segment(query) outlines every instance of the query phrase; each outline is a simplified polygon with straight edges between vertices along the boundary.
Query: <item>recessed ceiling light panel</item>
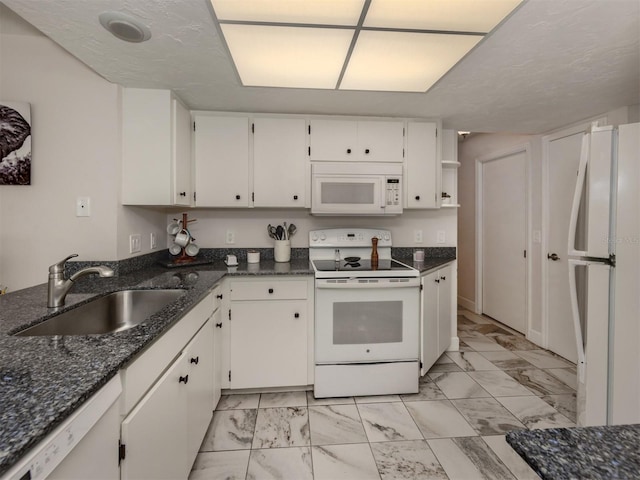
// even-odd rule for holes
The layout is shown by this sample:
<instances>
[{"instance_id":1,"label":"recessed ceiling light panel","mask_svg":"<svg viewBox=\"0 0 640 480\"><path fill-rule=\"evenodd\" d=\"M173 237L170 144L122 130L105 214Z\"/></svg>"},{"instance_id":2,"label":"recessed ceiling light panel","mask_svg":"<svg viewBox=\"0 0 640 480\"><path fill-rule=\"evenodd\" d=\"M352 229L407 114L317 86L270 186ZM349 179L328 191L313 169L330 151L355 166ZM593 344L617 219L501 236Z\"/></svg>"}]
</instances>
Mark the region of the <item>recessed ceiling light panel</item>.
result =
<instances>
[{"instance_id":1,"label":"recessed ceiling light panel","mask_svg":"<svg viewBox=\"0 0 640 480\"><path fill-rule=\"evenodd\" d=\"M522 0L372 0L364 23L364 27L377 27L401 29L434 30L468 32L489 32L520 4Z\"/></svg>"},{"instance_id":2,"label":"recessed ceiling light panel","mask_svg":"<svg viewBox=\"0 0 640 480\"><path fill-rule=\"evenodd\" d=\"M353 34L353 30L341 29L282 27L271 27L251 25L222 24L221 27L243 85L248 86L261 86L301 88L335 89Z\"/></svg>"},{"instance_id":3,"label":"recessed ceiling light panel","mask_svg":"<svg viewBox=\"0 0 640 480\"><path fill-rule=\"evenodd\" d=\"M365 0L273 0L269 1L263 0L210 0L219 21L234 21L325 25L357 25Z\"/></svg>"},{"instance_id":4,"label":"recessed ceiling light panel","mask_svg":"<svg viewBox=\"0 0 640 480\"><path fill-rule=\"evenodd\" d=\"M435 34L397 32L361 31L340 86L340 90L356 90L424 92L441 77L481 40L483 36Z\"/></svg>"},{"instance_id":5,"label":"recessed ceiling light panel","mask_svg":"<svg viewBox=\"0 0 640 480\"><path fill-rule=\"evenodd\" d=\"M138 43L143 42L151 38L151 32L148 27L142 24L140 20L128 14L113 11L111 12L105 12L99 15L99 20L102 26L116 37L127 42Z\"/></svg>"}]
</instances>

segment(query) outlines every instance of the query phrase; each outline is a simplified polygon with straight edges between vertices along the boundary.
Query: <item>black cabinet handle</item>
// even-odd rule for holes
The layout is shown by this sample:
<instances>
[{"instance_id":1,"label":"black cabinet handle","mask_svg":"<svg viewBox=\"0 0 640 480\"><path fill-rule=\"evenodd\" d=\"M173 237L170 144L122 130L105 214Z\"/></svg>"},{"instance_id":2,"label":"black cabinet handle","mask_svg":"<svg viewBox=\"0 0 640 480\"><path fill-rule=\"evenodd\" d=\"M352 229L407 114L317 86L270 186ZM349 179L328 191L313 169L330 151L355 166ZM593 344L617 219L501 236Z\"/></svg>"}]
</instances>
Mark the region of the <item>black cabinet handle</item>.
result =
<instances>
[{"instance_id":1,"label":"black cabinet handle","mask_svg":"<svg viewBox=\"0 0 640 480\"><path fill-rule=\"evenodd\" d=\"M441 276L440 279L444 281L445 279L446 281L446 277L445 276Z\"/></svg>"},{"instance_id":2,"label":"black cabinet handle","mask_svg":"<svg viewBox=\"0 0 640 480\"><path fill-rule=\"evenodd\" d=\"M369 149L365 149L365 154L369 154L370 152L370 150Z\"/></svg>"},{"instance_id":3,"label":"black cabinet handle","mask_svg":"<svg viewBox=\"0 0 640 480\"><path fill-rule=\"evenodd\" d=\"M273 294L274 293L274 289L273 288L269 288L268 291L269 294Z\"/></svg>"},{"instance_id":4,"label":"black cabinet handle","mask_svg":"<svg viewBox=\"0 0 640 480\"><path fill-rule=\"evenodd\" d=\"M224 295L220 294L216 296L216 298L221 299L224 297L222 296Z\"/></svg>"},{"instance_id":5,"label":"black cabinet handle","mask_svg":"<svg viewBox=\"0 0 640 480\"><path fill-rule=\"evenodd\" d=\"M415 195L415 200L419 201L420 200L420 196L418 194L416 197Z\"/></svg>"},{"instance_id":6,"label":"black cabinet handle","mask_svg":"<svg viewBox=\"0 0 640 480\"><path fill-rule=\"evenodd\" d=\"M188 382L188 375L184 376L180 376L179 379L179 383L182 383L187 384Z\"/></svg>"},{"instance_id":7,"label":"black cabinet handle","mask_svg":"<svg viewBox=\"0 0 640 480\"><path fill-rule=\"evenodd\" d=\"M190 359L190 363L198 365L199 361L199 355L198 357L192 358Z\"/></svg>"},{"instance_id":8,"label":"black cabinet handle","mask_svg":"<svg viewBox=\"0 0 640 480\"><path fill-rule=\"evenodd\" d=\"M294 319L295 317L296 319L300 317L300 314L299 313L295 313L294 315Z\"/></svg>"},{"instance_id":9,"label":"black cabinet handle","mask_svg":"<svg viewBox=\"0 0 640 480\"><path fill-rule=\"evenodd\" d=\"M186 192L180 192L179 195L183 197L186 197Z\"/></svg>"},{"instance_id":10,"label":"black cabinet handle","mask_svg":"<svg viewBox=\"0 0 640 480\"><path fill-rule=\"evenodd\" d=\"M351 150L349 147L346 152L348 153L346 154L351 154Z\"/></svg>"},{"instance_id":11,"label":"black cabinet handle","mask_svg":"<svg viewBox=\"0 0 640 480\"><path fill-rule=\"evenodd\" d=\"M298 195L294 195L293 198L294 200L298 200Z\"/></svg>"},{"instance_id":12,"label":"black cabinet handle","mask_svg":"<svg viewBox=\"0 0 640 480\"><path fill-rule=\"evenodd\" d=\"M240 200L241 198L241 196L240 195L236 195L235 198L236 200Z\"/></svg>"},{"instance_id":13,"label":"black cabinet handle","mask_svg":"<svg viewBox=\"0 0 640 480\"><path fill-rule=\"evenodd\" d=\"M440 280L439 279L435 279L436 284L437 283L440 283Z\"/></svg>"},{"instance_id":14,"label":"black cabinet handle","mask_svg":"<svg viewBox=\"0 0 640 480\"><path fill-rule=\"evenodd\" d=\"M214 325L218 328L222 328L222 323L217 323Z\"/></svg>"}]
</instances>

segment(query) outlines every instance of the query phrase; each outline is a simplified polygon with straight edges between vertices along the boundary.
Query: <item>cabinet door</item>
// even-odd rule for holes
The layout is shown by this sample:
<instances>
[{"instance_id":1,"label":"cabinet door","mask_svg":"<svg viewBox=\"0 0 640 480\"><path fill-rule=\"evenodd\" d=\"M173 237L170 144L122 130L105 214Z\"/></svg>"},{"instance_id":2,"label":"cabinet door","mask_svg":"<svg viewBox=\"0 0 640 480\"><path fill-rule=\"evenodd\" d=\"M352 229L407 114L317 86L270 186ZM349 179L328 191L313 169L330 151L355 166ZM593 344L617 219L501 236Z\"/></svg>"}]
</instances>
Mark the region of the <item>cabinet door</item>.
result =
<instances>
[{"instance_id":1,"label":"cabinet door","mask_svg":"<svg viewBox=\"0 0 640 480\"><path fill-rule=\"evenodd\" d=\"M249 207L249 124L248 117L241 117L198 115L195 119L194 147L195 151L195 166L196 206L223 207Z\"/></svg>"},{"instance_id":2,"label":"cabinet door","mask_svg":"<svg viewBox=\"0 0 640 480\"><path fill-rule=\"evenodd\" d=\"M216 408L221 396L222 385L223 381L223 340L224 336L222 330L223 326L221 309L220 308L213 314L212 319L214 328L213 363L213 394L212 411Z\"/></svg>"},{"instance_id":3,"label":"cabinet door","mask_svg":"<svg viewBox=\"0 0 640 480\"><path fill-rule=\"evenodd\" d=\"M421 310L422 314L421 323L421 361L422 365L420 374L422 376L427 373L440 356L438 345L438 289L439 272L434 272L422 277L422 281Z\"/></svg>"},{"instance_id":4,"label":"cabinet door","mask_svg":"<svg viewBox=\"0 0 640 480\"><path fill-rule=\"evenodd\" d=\"M185 365L189 373L187 387L188 391L187 414L188 435L187 442L187 465L192 466L212 417L213 411L213 399L214 377L213 370L214 362L213 327L212 320L209 319L187 346L185 350Z\"/></svg>"},{"instance_id":5,"label":"cabinet door","mask_svg":"<svg viewBox=\"0 0 640 480\"><path fill-rule=\"evenodd\" d=\"M448 266L438 271L439 276L438 307L438 350L441 354L450 346L451 338L451 320L452 312L451 308L452 280L452 267Z\"/></svg>"},{"instance_id":6,"label":"cabinet door","mask_svg":"<svg viewBox=\"0 0 640 480\"><path fill-rule=\"evenodd\" d=\"M230 359L231 369L231 388L256 388L307 385L307 334L306 301L248 301L246 302L232 302L231 311Z\"/></svg>"},{"instance_id":7,"label":"cabinet door","mask_svg":"<svg viewBox=\"0 0 640 480\"><path fill-rule=\"evenodd\" d=\"M305 123L304 119L282 118L255 118L254 123L254 207L305 207L305 193L308 181L306 165L307 161L306 148Z\"/></svg>"},{"instance_id":8,"label":"cabinet door","mask_svg":"<svg viewBox=\"0 0 640 480\"><path fill-rule=\"evenodd\" d=\"M348 120L332 120L312 119L309 124L310 148L310 160L315 161L352 161L357 160L358 155L357 144L357 122Z\"/></svg>"},{"instance_id":9,"label":"cabinet door","mask_svg":"<svg viewBox=\"0 0 640 480\"><path fill-rule=\"evenodd\" d=\"M121 465L121 479L166 479L171 480L187 477L189 472L187 461L187 420L186 416L187 386L182 380L186 374L185 357L183 353L172 365L123 421L121 434L122 442L126 447L126 456Z\"/></svg>"},{"instance_id":10,"label":"cabinet door","mask_svg":"<svg viewBox=\"0 0 640 480\"><path fill-rule=\"evenodd\" d=\"M190 113L178 100L172 99L173 115L173 124L172 128L173 140L173 178L174 182L173 187L173 202L177 205L184 205L189 206L192 200L191 151L191 118Z\"/></svg>"},{"instance_id":11,"label":"cabinet door","mask_svg":"<svg viewBox=\"0 0 640 480\"><path fill-rule=\"evenodd\" d=\"M404 149L404 123L400 121L360 121L358 124L358 152L357 159L362 161L377 162L402 162Z\"/></svg>"},{"instance_id":12,"label":"cabinet door","mask_svg":"<svg viewBox=\"0 0 640 480\"><path fill-rule=\"evenodd\" d=\"M406 194L405 208L437 208L438 204L438 181L439 171L437 159L436 123L409 122L407 136L407 156L405 180L406 184L405 190Z\"/></svg>"}]
</instances>

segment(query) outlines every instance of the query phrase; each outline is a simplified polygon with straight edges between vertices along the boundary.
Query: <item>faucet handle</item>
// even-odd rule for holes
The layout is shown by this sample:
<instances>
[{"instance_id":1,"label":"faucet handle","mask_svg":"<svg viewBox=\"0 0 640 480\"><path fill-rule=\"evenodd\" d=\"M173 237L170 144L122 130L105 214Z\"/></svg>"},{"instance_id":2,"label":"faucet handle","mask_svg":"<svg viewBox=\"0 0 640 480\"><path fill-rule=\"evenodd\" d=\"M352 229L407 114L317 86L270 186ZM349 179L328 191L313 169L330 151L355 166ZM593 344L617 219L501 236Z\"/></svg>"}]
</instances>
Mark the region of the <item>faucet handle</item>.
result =
<instances>
[{"instance_id":1,"label":"faucet handle","mask_svg":"<svg viewBox=\"0 0 640 480\"><path fill-rule=\"evenodd\" d=\"M77 257L78 257L78 254L72 254L67 257L59 262L54 264L49 267L49 274L63 273L64 271L65 266L66 262L72 258Z\"/></svg>"}]
</instances>

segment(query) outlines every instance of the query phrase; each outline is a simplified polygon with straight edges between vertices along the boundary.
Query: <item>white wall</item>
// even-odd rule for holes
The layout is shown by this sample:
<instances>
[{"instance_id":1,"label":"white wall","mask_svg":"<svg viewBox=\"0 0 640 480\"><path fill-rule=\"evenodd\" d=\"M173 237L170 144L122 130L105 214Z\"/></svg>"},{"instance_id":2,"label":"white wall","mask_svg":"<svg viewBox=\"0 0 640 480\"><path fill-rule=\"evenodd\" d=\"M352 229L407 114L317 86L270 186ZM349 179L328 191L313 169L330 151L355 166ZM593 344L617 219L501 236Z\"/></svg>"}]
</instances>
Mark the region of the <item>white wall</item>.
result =
<instances>
[{"instance_id":1,"label":"white wall","mask_svg":"<svg viewBox=\"0 0 640 480\"><path fill-rule=\"evenodd\" d=\"M0 99L7 101L23 101L31 104L32 133L32 184L28 186L1 186L0 192L0 282L15 290L47 281L47 266L72 253L79 253L79 260L115 260L128 256L128 239L129 229L148 237L151 230L158 231L164 222L163 214L134 212L120 205L120 87L105 80L27 24L5 7L0 7L0 52L1 58L0 85ZM91 217L75 217L75 201L78 196L88 196L91 200ZM148 251L148 242L143 241L143 252Z\"/></svg>"},{"instance_id":2,"label":"white wall","mask_svg":"<svg viewBox=\"0 0 640 480\"><path fill-rule=\"evenodd\" d=\"M391 230L394 246L401 247L456 246L457 238L457 213L455 209L430 210L415 211L407 209L401 216L391 217L319 217L309 215L308 210L272 210L256 209L234 210L203 210L195 209L189 211L189 218L196 218L197 222L189 227L199 246L203 248L266 248L273 247L273 240L267 235L267 226L270 222L273 226L285 222L296 224L297 232L292 239L292 248L308 248L308 234L310 230L332 227L348 226L359 227L379 227ZM234 231L236 244L231 245L225 244L226 230ZM446 244L436 244L437 230L445 230ZM414 241L414 230L423 230L423 241L420 245ZM172 218L180 218L180 210L167 215L165 220L168 224ZM169 242L172 238L164 233Z\"/></svg>"}]
</instances>

